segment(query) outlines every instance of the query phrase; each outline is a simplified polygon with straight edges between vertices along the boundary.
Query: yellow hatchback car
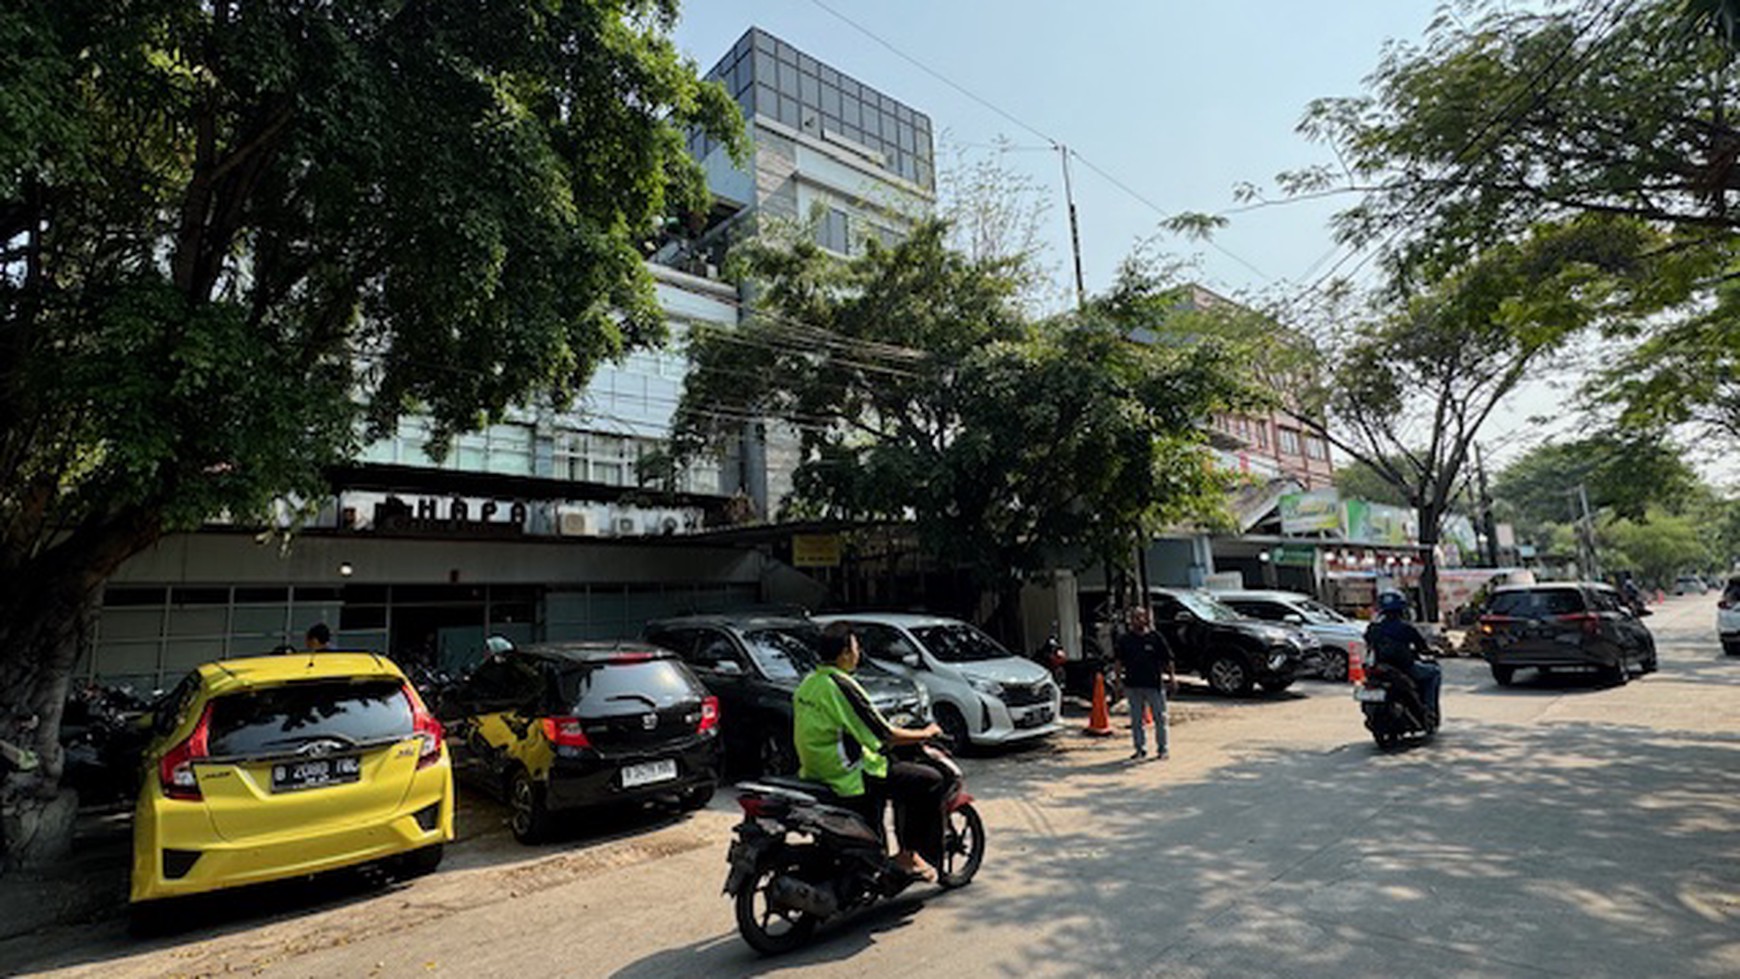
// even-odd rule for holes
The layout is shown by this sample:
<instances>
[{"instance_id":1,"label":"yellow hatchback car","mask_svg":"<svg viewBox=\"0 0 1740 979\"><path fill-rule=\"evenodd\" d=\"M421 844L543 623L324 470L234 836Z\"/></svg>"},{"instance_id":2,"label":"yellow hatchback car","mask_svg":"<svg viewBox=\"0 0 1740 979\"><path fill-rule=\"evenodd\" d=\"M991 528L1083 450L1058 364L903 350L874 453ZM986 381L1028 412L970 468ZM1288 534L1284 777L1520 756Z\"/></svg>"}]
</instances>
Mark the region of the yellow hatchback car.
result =
<instances>
[{"instance_id":1,"label":"yellow hatchback car","mask_svg":"<svg viewBox=\"0 0 1740 979\"><path fill-rule=\"evenodd\" d=\"M443 731L398 667L383 657L366 653L318 652L214 661L196 669L163 701L152 716L153 738L145 753L144 783L136 805L131 893L136 920L148 920L162 899L299 876L391 858L398 872L409 875L433 871L453 834L454 789Z\"/></svg>"}]
</instances>

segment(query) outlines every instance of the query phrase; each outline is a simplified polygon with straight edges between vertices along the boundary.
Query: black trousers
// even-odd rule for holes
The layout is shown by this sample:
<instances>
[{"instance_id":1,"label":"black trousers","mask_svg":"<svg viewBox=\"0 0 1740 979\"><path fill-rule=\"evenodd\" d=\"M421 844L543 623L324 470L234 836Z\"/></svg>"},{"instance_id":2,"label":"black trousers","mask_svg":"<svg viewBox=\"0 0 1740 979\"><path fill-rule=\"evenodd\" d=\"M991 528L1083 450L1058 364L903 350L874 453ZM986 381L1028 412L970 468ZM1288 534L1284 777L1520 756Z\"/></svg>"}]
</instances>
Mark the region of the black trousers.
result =
<instances>
[{"instance_id":1,"label":"black trousers","mask_svg":"<svg viewBox=\"0 0 1740 979\"><path fill-rule=\"evenodd\" d=\"M882 835L884 805L891 800L894 805L896 834L901 848L915 851L934 866L942 857L942 824L941 805L945 782L942 774L932 767L918 762L890 761L885 779L865 775L865 794L852 800L853 807Z\"/></svg>"}]
</instances>

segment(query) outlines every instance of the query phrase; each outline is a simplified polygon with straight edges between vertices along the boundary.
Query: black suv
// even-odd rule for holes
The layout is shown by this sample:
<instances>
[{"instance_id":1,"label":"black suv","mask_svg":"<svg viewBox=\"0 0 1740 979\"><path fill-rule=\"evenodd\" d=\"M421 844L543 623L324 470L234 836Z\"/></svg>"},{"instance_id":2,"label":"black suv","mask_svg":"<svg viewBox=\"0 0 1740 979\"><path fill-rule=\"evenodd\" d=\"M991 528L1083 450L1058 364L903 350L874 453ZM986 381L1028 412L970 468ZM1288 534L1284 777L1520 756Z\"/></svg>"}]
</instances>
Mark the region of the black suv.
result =
<instances>
[{"instance_id":1,"label":"black suv","mask_svg":"<svg viewBox=\"0 0 1740 979\"><path fill-rule=\"evenodd\" d=\"M1248 619L1203 591L1154 587L1150 589L1150 605L1156 630L1164 636L1173 652L1177 673L1201 675L1218 694L1247 697L1257 685L1269 692L1279 692L1291 686L1297 677L1312 673L1308 641L1294 628ZM1099 621L1105 617L1105 592L1082 589L1084 621Z\"/></svg>"},{"instance_id":2,"label":"black suv","mask_svg":"<svg viewBox=\"0 0 1740 979\"><path fill-rule=\"evenodd\" d=\"M1496 684L1510 685L1517 669L1596 671L1614 684L1625 683L1634 664L1638 673L1650 673L1658 667L1654 638L1616 589L1595 582L1501 587L1493 593L1479 622L1480 655L1488 662Z\"/></svg>"},{"instance_id":3,"label":"black suv","mask_svg":"<svg viewBox=\"0 0 1740 979\"><path fill-rule=\"evenodd\" d=\"M805 675L817 664L819 628L805 617L745 613L687 616L650 622L644 630L645 641L676 652L696 673L709 690L720 698L727 767L736 772L790 774L797 768L793 739L792 695ZM896 725L918 726L929 721L929 698L919 685L864 658L855 675L877 708Z\"/></svg>"},{"instance_id":4,"label":"black suv","mask_svg":"<svg viewBox=\"0 0 1740 979\"><path fill-rule=\"evenodd\" d=\"M447 727L456 772L472 784L503 798L512 808L511 829L520 842L537 842L553 829L553 812L609 803L669 799L684 809L701 809L712 796L720 771L719 703L672 653L640 644L565 643L528 646L492 655L443 694L439 714Z\"/></svg>"}]
</instances>

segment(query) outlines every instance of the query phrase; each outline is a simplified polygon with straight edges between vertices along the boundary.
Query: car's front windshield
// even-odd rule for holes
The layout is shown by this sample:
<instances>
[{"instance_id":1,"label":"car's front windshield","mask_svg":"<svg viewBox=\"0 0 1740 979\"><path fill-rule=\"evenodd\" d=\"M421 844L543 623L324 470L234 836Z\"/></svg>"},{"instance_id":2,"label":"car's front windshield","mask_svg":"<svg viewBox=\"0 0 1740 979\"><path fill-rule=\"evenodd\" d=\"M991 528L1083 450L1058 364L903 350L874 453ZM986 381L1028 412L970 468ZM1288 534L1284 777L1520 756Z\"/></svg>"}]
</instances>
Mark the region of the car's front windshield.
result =
<instances>
[{"instance_id":1,"label":"car's front windshield","mask_svg":"<svg viewBox=\"0 0 1740 979\"><path fill-rule=\"evenodd\" d=\"M913 633L933 655L944 662L969 662L1007 658L1013 655L989 636L968 625L961 624L925 627L913 629Z\"/></svg>"},{"instance_id":2,"label":"car's front windshield","mask_svg":"<svg viewBox=\"0 0 1740 979\"><path fill-rule=\"evenodd\" d=\"M799 679L818 664L815 642L819 632L813 629L789 628L762 628L745 633L746 644L757 666L764 675L771 679Z\"/></svg>"},{"instance_id":3,"label":"car's front windshield","mask_svg":"<svg viewBox=\"0 0 1740 979\"><path fill-rule=\"evenodd\" d=\"M1178 592L1173 594L1176 599L1198 618L1207 621L1229 622L1247 618L1218 600L1204 594L1195 592Z\"/></svg>"},{"instance_id":4,"label":"car's front windshield","mask_svg":"<svg viewBox=\"0 0 1740 979\"><path fill-rule=\"evenodd\" d=\"M1350 622L1347 618L1333 609L1314 600L1308 599L1297 601L1296 605L1310 622L1320 624L1336 624Z\"/></svg>"}]
</instances>

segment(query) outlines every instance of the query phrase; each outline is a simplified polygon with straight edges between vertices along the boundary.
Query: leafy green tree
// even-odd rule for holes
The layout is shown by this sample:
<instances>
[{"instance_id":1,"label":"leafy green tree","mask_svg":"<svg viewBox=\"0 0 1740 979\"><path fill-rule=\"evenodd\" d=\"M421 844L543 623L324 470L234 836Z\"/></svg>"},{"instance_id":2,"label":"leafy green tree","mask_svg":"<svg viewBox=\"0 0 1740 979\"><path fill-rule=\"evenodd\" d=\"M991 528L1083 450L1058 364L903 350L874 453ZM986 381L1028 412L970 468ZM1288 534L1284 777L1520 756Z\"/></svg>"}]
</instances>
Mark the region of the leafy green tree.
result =
<instances>
[{"instance_id":1,"label":"leafy green tree","mask_svg":"<svg viewBox=\"0 0 1740 979\"><path fill-rule=\"evenodd\" d=\"M638 249L667 215L705 204L704 178L683 149L688 125L737 144L741 123L722 89L704 84L669 41L675 0L475 0L439 4L362 0L309 4L240 0L20 0L0 17L0 377L0 738L34 748L44 761L37 778L8 782L19 805L52 792L59 773L58 720L79 631L92 593L117 565L164 535L224 513L238 521L265 515L277 498L320 494L324 467L351 454L365 425L382 432L407 408L429 413L443 439L534 395L567 398L599 361L660 337L663 322Z\"/></svg>"},{"instance_id":2,"label":"leafy green tree","mask_svg":"<svg viewBox=\"0 0 1740 979\"><path fill-rule=\"evenodd\" d=\"M1368 94L1313 101L1299 127L1308 137L1333 146L1341 165L1282 174L1280 186L1294 195L1357 194L1360 201L1337 215L1336 232L1347 245L1384 250L1396 290L1405 293L1435 280L1495 243L1513 239L1539 222L1598 215L1645 221L1662 232L1662 239L1619 238L1610 247L1633 249L1656 270L1639 293L1638 315L1606 324L1617 335L1640 340L1635 351L1597 382L1593 393L1625 410L1626 422L1647 430L1688 421L1709 423L1731 435L1740 435L1740 295L1729 282L1737 255L1740 127L1734 111L1740 92L1740 66L1732 56L1736 6L1728 0L1649 0L1590 9L1577 5L1517 5L1490 0L1437 20L1423 43L1390 48L1370 77Z\"/></svg>"},{"instance_id":3,"label":"leafy green tree","mask_svg":"<svg viewBox=\"0 0 1740 979\"><path fill-rule=\"evenodd\" d=\"M1127 338L1136 324L1107 310L1035 323L1016 301L1020 281L1005 258L975 258L947 248L947 223L933 220L892 249L871 242L862 256L842 262L803 239L764 238L744 246L735 260L759 288L758 310L737 328L700 330L691 337L692 371L679 409L673 452L680 457L733 437L743 417L776 419L801 430L804 455L787 508L814 517L911 521L925 549L940 560L973 570L984 587L1005 596L1021 575L1072 551L1127 564L1133 534L1219 514L1222 484L1197 423L1210 413L1253 403L1228 344L1209 339L1188 343L1136 343Z\"/></svg>"},{"instance_id":4,"label":"leafy green tree","mask_svg":"<svg viewBox=\"0 0 1740 979\"><path fill-rule=\"evenodd\" d=\"M1384 470L1361 461L1355 460L1337 468L1334 477L1335 487L1345 499L1360 499L1395 506L1408 506L1409 502L1404 492L1396 487ZM1407 464L1405 459L1397 457L1385 460L1389 470L1400 471Z\"/></svg>"},{"instance_id":5,"label":"leafy green tree","mask_svg":"<svg viewBox=\"0 0 1740 979\"><path fill-rule=\"evenodd\" d=\"M1492 495L1508 506L1521 531L1528 533L1544 525L1572 519L1574 504L1567 494L1584 485L1592 508L1622 519L1639 520L1653 507L1676 513L1684 511L1703 487L1698 474L1684 461L1680 447L1662 439L1625 434L1604 434L1564 443L1550 443L1537 447L1505 467L1493 480Z\"/></svg>"},{"instance_id":6,"label":"leafy green tree","mask_svg":"<svg viewBox=\"0 0 1740 979\"><path fill-rule=\"evenodd\" d=\"M1712 565L1712 553L1704 530L1690 517L1653 509L1640 520L1620 519L1604 524L1598 531L1604 566L1611 569L1632 571L1647 584L1657 587L1669 587L1678 574L1686 572L1703 572Z\"/></svg>"},{"instance_id":7,"label":"leafy green tree","mask_svg":"<svg viewBox=\"0 0 1740 979\"><path fill-rule=\"evenodd\" d=\"M1426 290L1397 305L1389 315L1362 323L1335 349L1320 382L1309 391L1302 421L1352 458L1382 476L1418 513L1421 545L1437 545L1442 521L1461 486L1474 442L1492 413L1529 373L1536 370L1572 337L1603 318L1624 312L1648 283L1647 266L1635 257L1653 233L1639 222L1582 219L1533 229L1525 238L1492 246ZM1428 549L1422 579L1426 616L1435 619L1437 568Z\"/></svg>"}]
</instances>

